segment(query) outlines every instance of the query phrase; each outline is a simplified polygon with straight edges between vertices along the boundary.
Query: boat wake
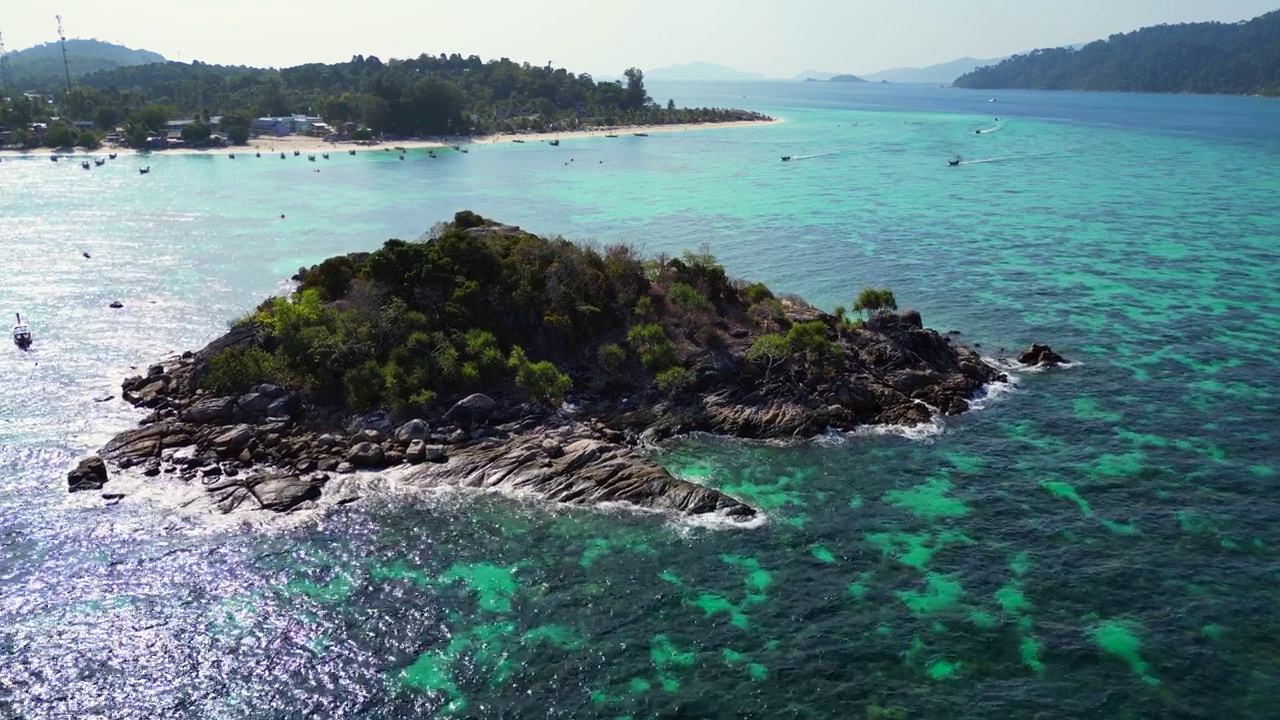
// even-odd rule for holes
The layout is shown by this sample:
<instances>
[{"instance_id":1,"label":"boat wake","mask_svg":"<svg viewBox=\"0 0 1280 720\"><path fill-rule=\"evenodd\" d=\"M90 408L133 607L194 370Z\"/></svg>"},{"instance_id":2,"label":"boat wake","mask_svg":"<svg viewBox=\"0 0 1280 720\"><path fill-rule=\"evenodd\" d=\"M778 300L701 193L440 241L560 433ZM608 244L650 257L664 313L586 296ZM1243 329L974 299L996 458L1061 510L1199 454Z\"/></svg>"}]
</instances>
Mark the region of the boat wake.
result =
<instances>
[{"instance_id":1,"label":"boat wake","mask_svg":"<svg viewBox=\"0 0 1280 720\"><path fill-rule=\"evenodd\" d=\"M1004 156L1002 157L974 160L964 160L959 163L961 165L968 165L988 163L1019 159L1030 156Z\"/></svg>"},{"instance_id":2,"label":"boat wake","mask_svg":"<svg viewBox=\"0 0 1280 720\"><path fill-rule=\"evenodd\" d=\"M831 151L807 155L796 155L790 157L794 161L818 158L855 152L852 150L834 150L836 151Z\"/></svg>"}]
</instances>

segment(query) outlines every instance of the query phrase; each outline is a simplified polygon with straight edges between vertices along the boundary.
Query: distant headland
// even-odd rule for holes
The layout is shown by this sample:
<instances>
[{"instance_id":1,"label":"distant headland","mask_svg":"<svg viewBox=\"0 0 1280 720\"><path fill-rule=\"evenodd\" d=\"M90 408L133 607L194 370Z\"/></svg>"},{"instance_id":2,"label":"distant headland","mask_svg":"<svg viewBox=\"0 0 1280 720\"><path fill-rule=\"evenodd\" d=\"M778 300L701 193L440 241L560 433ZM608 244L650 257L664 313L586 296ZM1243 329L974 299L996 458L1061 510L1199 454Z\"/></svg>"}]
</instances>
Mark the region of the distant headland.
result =
<instances>
[{"instance_id":1,"label":"distant headland","mask_svg":"<svg viewBox=\"0 0 1280 720\"><path fill-rule=\"evenodd\" d=\"M122 433L69 474L70 490L101 490L109 480L108 467L199 484L208 505L225 513L244 508L286 511L358 500L339 479L359 470L391 470L397 481L422 486L445 484L534 494L556 502L585 505L620 503L692 516L712 515L745 522L758 512L738 498L670 476L645 450L673 435L706 432L730 437L795 441L866 425L912 425L968 410L967 397L1005 376L973 352L924 327L918 312L899 312L891 291L866 287L847 310L824 313L794 296L776 294L762 284L733 280L706 251L645 259L625 244L600 248L540 237L463 211L418 242L390 240L377 252L335 257L299 273L293 297L269 299L202 350L167 360L124 382L124 400L152 411L139 428ZM1056 359L1047 348L1032 361Z\"/></svg>"},{"instance_id":2,"label":"distant headland","mask_svg":"<svg viewBox=\"0 0 1280 720\"><path fill-rule=\"evenodd\" d=\"M253 137L301 135L327 140L361 142L432 137L462 138L527 133L558 133L769 121L768 116L741 109L679 106L674 98L659 103L649 96L641 70L626 69L623 81L603 82L559 68L455 55L423 56L413 59L384 61L359 55L344 63L304 65L280 70L174 62L120 65L78 75L67 89L65 80L50 81L33 92L16 94L0 101L0 147L11 150L117 147L152 150L179 147L214 147L244 145Z\"/></svg>"},{"instance_id":3,"label":"distant headland","mask_svg":"<svg viewBox=\"0 0 1280 720\"><path fill-rule=\"evenodd\" d=\"M982 89L1020 88L1025 89L1172 93L1231 94L1280 96L1280 9L1243 23L1229 24L1212 22L1151 27L1073 48L1045 49L1011 57L993 66L976 69L954 80L955 87Z\"/></svg>"}]
</instances>

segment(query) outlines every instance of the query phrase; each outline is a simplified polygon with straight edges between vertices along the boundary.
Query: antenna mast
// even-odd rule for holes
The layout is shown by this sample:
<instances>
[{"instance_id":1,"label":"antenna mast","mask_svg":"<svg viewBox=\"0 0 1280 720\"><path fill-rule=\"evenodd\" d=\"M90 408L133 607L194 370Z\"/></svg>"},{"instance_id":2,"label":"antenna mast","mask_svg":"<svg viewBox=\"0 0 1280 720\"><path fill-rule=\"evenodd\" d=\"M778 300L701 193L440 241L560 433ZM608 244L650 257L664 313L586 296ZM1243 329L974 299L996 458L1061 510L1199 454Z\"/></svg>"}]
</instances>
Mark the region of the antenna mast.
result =
<instances>
[{"instance_id":1,"label":"antenna mast","mask_svg":"<svg viewBox=\"0 0 1280 720\"><path fill-rule=\"evenodd\" d=\"M3 82L3 92L5 96L9 96L9 81L8 74L7 55L2 37L2 33L0 33L0 76Z\"/></svg>"},{"instance_id":2,"label":"antenna mast","mask_svg":"<svg viewBox=\"0 0 1280 720\"><path fill-rule=\"evenodd\" d=\"M67 58L67 53L65 45L65 37L63 31L62 23L60 15L56 15L57 24L64 64L64 69L66 80L66 91L69 93L71 86L69 71L69 66Z\"/></svg>"}]
</instances>

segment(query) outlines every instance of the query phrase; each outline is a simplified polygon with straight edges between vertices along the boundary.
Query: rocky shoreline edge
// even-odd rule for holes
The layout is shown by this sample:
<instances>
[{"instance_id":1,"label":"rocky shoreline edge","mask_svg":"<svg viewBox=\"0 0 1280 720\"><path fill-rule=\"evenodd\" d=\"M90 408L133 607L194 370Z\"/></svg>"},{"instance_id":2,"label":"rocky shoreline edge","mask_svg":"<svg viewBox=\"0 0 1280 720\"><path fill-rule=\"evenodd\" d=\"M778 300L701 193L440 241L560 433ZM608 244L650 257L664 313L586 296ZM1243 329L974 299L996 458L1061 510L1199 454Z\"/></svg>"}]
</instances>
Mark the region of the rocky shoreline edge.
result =
<instances>
[{"instance_id":1,"label":"rocky shoreline edge","mask_svg":"<svg viewBox=\"0 0 1280 720\"><path fill-rule=\"evenodd\" d=\"M759 382L732 349L700 358L692 370L710 383L690 401L617 403L585 397L557 410L473 393L438 417L396 421L383 411L356 416L306 403L301 395L276 385L260 385L238 396L215 396L197 387L211 357L229 348L259 342L253 326L238 326L199 351L184 353L123 382L123 400L151 411L138 427L121 433L68 474L68 491L103 491L109 481L108 467L201 486L211 508L223 513L244 510L290 512L315 509L330 480L349 473L396 468L399 481L427 487L445 485L533 495L554 502L585 507L611 503L685 516L716 516L739 524L757 518L756 508L717 490L676 478L649 457L647 450L673 435L702 432L735 438L804 440L831 430L849 430L863 424L914 424L929 421L934 412L952 416L968 409L967 399L988 383L1007 379L973 351L923 327L917 312L872 317L849 350L880 364L862 362L858 372L826 380L808 393ZM1044 345L1035 345L1019 359L1026 364L1053 364L1063 360ZM361 498L350 493L328 504L347 504ZM107 491L102 497L116 502L124 495ZM808 307L807 317L830 317Z\"/></svg>"}]
</instances>

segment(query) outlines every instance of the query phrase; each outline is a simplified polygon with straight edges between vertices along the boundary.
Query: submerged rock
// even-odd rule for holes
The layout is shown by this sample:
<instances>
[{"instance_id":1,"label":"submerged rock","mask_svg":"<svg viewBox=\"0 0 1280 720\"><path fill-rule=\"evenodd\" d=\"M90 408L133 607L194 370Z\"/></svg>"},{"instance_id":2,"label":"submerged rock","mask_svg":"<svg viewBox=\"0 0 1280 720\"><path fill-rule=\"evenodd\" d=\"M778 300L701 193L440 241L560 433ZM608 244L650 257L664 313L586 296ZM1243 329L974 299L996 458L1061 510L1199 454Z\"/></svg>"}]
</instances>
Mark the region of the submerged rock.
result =
<instances>
[{"instance_id":1,"label":"submerged rock","mask_svg":"<svg viewBox=\"0 0 1280 720\"><path fill-rule=\"evenodd\" d=\"M1018 360L1021 364L1030 366L1039 365L1043 365L1052 366L1068 362L1067 360L1053 351L1048 345L1042 344L1034 344L1018 356Z\"/></svg>"}]
</instances>

